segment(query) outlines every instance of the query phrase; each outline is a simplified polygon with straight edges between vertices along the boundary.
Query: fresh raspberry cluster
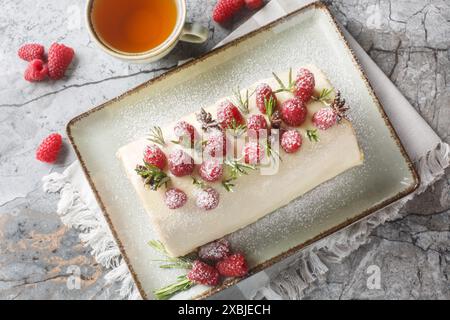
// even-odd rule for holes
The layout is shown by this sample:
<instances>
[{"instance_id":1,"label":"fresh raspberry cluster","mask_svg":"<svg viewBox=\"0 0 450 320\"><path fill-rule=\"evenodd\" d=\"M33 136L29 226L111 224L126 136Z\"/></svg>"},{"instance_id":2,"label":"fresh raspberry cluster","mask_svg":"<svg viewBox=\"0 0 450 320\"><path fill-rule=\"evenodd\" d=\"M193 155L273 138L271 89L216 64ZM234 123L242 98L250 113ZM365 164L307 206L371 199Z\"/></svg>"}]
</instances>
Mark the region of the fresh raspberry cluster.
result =
<instances>
[{"instance_id":1,"label":"fresh raspberry cluster","mask_svg":"<svg viewBox=\"0 0 450 320\"><path fill-rule=\"evenodd\" d=\"M200 248L198 254L198 259L193 262L192 269L187 273L187 278L194 283L212 286L219 285L221 276L226 277L244 277L248 272L248 266L245 257L242 253L232 253L231 247L229 241L223 238L205 245Z\"/></svg>"},{"instance_id":2,"label":"fresh raspberry cluster","mask_svg":"<svg viewBox=\"0 0 450 320\"><path fill-rule=\"evenodd\" d=\"M24 79L30 82L36 82L45 80L49 78L53 80L57 80L63 78L67 69L73 60L75 54L73 49L62 44L55 43L50 46L48 53L47 62L45 59L45 48L40 44L32 43L30 44L26 44L19 48L18 52L18 56L29 63L24 74Z\"/></svg>"}]
</instances>

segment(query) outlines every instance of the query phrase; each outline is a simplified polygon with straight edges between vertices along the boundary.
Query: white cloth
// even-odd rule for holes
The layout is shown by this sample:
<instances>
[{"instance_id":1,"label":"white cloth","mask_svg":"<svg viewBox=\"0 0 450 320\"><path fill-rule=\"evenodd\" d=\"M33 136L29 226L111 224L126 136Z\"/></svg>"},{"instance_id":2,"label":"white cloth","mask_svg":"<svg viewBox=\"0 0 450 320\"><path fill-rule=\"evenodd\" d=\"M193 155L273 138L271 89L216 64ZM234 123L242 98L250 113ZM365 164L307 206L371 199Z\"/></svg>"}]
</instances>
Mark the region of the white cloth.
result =
<instances>
[{"instance_id":1,"label":"white cloth","mask_svg":"<svg viewBox=\"0 0 450 320\"><path fill-rule=\"evenodd\" d=\"M350 35L344 30L345 36L357 56L411 159L415 162L421 181L419 189L413 194L378 212L348 228L332 235L282 262L241 282L236 286L219 293L217 297L224 298L231 297L235 299L240 298L297 299L301 298L304 290L317 280L324 276L328 270L326 263L339 261L366 242L368 236L373 229L387 220L396 218L400 209L409 199L422 192L434 181L440 177L449 163L449 146L442 141L433 130L408 102L381 70ZM99 263L112 269L106 276L109 281L119 281L123 284L120 293L123 297L132 299L140 298L129 272L112 237L78 162L74 162L62 174L54 173L43 178L45 190L49 192L59 192L62 196L57 208L63 223L80 231L80 237L87 245L92 247L92 253ZM222 41L219 45L224 44L242 35L258 28L313 1L306 0L273 0Z\"/></svg>"}]
</instances>

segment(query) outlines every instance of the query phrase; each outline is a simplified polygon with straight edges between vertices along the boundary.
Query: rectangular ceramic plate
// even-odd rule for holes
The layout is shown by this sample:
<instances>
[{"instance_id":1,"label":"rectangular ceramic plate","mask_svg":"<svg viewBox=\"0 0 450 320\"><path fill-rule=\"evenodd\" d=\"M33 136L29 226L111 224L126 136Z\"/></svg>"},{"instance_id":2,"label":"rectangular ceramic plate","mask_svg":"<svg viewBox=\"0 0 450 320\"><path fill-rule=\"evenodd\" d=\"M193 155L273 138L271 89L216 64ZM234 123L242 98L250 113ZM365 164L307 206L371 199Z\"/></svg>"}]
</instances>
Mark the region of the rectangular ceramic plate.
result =
<instances>
[{"instance_id":1,"label":"rectangular ceramic plate","mask_svg":"<svg viewBox=\"0 0 450 320\"><path fill-rule=\"evenodd\" d=\"M228 95L238 85L245 87L260 79L269 77L271 73L285 71L288 67L311 63L317 65L327 74L335 88L339 88L351 107L350 115L365 156L365 164L346 172L251 225L230 235L234 250L243 250L246 254L253 274L283 259L304 247L354 222L412 192L418 186L418 178L396 135L361 69L327 8L321 4L312 4L267 26L148 82L70 121L66 130L84 170L143 297L153 298L152 291L172 282L181 271L160 269L154 260L160 258L146 243L155 237L149 219L115 155L118 148L148 133L149 127L175 121L182 115L198 111L200 107L210 105L220 98ZM234 280L212 290L199 285L178 297L189 298L207 297L238 281Z\"/></svg>"}]
</instances>

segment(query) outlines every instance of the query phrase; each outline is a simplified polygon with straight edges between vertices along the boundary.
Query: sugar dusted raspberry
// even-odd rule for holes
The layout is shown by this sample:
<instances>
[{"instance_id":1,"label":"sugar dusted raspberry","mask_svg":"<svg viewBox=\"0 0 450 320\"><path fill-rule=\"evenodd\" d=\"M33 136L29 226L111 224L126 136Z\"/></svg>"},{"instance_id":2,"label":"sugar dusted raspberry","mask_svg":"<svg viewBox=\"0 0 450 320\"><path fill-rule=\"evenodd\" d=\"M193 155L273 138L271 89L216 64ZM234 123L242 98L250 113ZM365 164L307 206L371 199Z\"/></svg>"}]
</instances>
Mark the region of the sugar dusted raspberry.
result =
<instances>
[{"instance_id":1,"label":"sugar dusted raspberry","mask_svg":"<svg viewBox=\"0 0 450 320\"><path fill-rule=\"evenodd\" d=\"M199 173L200 175L205 181L212 182L218 181L222 176L223 174L223 167L220 161L214 159L210 159L208 160L204 160L199 169Z\"/></svg>"},{"instance_id":2,"label":"sugar dusted raspberry","mask_svg":"<svg viewBox=\"0 0 450 320\"><path fill-rule=\"evenodd\" d=\"M208 187L208 188L203 189L197 194L196 203L197 207L198 207L205 210L212 210L216 208L219 204L220 196L218 192L213 188L212 187Z\"/></svg>"},{"instance_id":3,"label":"sugar dusted raspberry","mask_svg":"<svg viewBox=\"0 0 450 320\"><path fill-rule=\"evenodd\" d=\"M227 128L231 128L234 126L243 125L245 124L245 120L237 107L232 103L228 100L226 100L221 102L217 108L217 119L220 124L222 128L226 129Z\"/></svg>"},{"instance_id":4,"label":"sugar dusted raspberry","mask_svg":"<svg viewBox=\"0 0 450 320\"><path fill-rule=\"evenodd\" d=\"M284 132L283 132L281 136L281 147L288 153L293 153L299 150L302 144L302 139L300 133L296 130L288 130Z\"/></svg>"},{"instance_id":5,"label":"sugar dusted raspberry","mask_svg":"<svg viewBox=\"0 0 450 320\"><path fill-rule=\"evenodd\" d=\"M218 262L216 265L217 269L222 276L229 277L240 277L245 276L248 272L248 266L245 257L242 253L235 253Z\"/></svg>"},{"instance_id":6,"label":"sugar dusted raspberry","mask_svg":"<svg viewBox=\"0 0 450 320\"><path fill-rule=\"evenodd\" d=\"M187 201L187 197L186 193L179 189L175 188L169 188L165 193L165 203L169 209L176 209L180 208L185 205Z\"/></svg>"},{"instance_id":7,"label":"sugar dusted raspberry","mask_svg":"<svg viewBox=\"0 0 450 320\"><path fill-rule=\"evenodd\" d=\"M262 83L257 86L256 91L256 105L258 109L259 109L261 113L266 114L266 105L270 100L272 98L274 102L274 109L276 108L277 100L276 96L273 92L272 88L267 84L266 83Z\"/></svg>"},{"instance_id":8,"label":"sugar dusted raspberry","mask_svg":"<svg viewBox=\"0 0 450 320\"><path fill-rule=\"evenodd\" d=\"M293 98L283 102L280 108L281 116L282 120L288 125L293 126L300 126L306 119L307 112L306 105L301 99L297 98Z\"/></svg>"},{"instance_id":9,"label":"sugar dusted raspberry","mask_svg":"<svg viewBox=\"0 0 450 320\"><path fill-rule=\"evenodd\" d=\"M45 80L48 76L48 67L42 60L38 59L33 59L29 64L24 74L24 79L30 82L34 82L41 81Z\"/></svg>"},{"instance_id":10,"label":"sugar dusted raspberry","mask_svg":"<svg viewBox=\"0 0 450 320\"><path fill-rule=\"evenodd\" d=\"M155 166L162 170L163 170L166 165L167 159L165 154L164 153L157 145L154 144L152 145L147 146L144 152L144 162Z\"/></svg>"},{"instance_id":11,"label":"sugar dusted raspberry","mask_svg":"<svg viewBox=\"0 0 450 320\"><path fill-rule=\"evenodd\" d=\"M219 130L212 130L209 135L207 139L206 144L204 148L204 154L208 157L217 157L217 158L226 156L227 152L227 140L226 136L223 131Z\"/></svg>"},{"instance_id":12,"label":"sugar dusted raspberry","mask_svg":"<svg viewBox=\"0 0 450 320\"><path fill-rule=\"evenodd\" d=\"M331 108L322 108L313 115L312 121L315 126L321 130L326 130L333 126L337 121L337 116L335 111Z\"/></svg>"},{"instance_id":13,"label":"sugar dusted raspberry","mask_svg":"<svg viewBox=\"0 0 450 320\"><path fill-rule=\"evenodd\" d=\"M254 165L259 164L264 157L264 151L262 147L257 142L251 141L246 143L243 149L243 154L245 163Z\"/></svg>"},{"instance_id":14,"label":"sugar dusted raspberry","mask_svg":"<svg viewBox=\"0 0 450 320\"><path fill-rule=\"evenodd\" d=\"M62 138L60 134L54 133L43 140L39 146L36 152L36 159L40 161L50 163L54 163L57 159L57 158L62 146Z\"/></svg>"},{"instance_id":15,"label":"sugar dusted raspberry","mask_svg":"<svg viewBox=\"0 0 450 320\"><path fill-rule=\"evenodd\" d=\"M207 261L216 262L221 260L228 256L231 252L230 242L224 238L222 239L209 243L201 247L198 253L199 257L203 260Z\"/></svg>"},{"instance_id":16,"label":"sugar dusted raspberry","mask_svg":"<svg viewBox=\"0 0 450 320\"><path fill-rule=\"evenodd\" d=\"M192 147L196 136L196 130L194 126L185 121L179 121L174 128L174 133L178 140L181 144L188 147Z\"/></svg>"},{"instance_id":17,"label":"sugar dusted raspberry","mask_svg":"<svg viewBox=\"0 0 450 320\"><path fill-rule=\"evenodd\" d=\"M187 274L187 278L194 283L199 284L211 286L215 286L219 284L220 276L217 270L213 267L199 260L195 260L193 263L192 268Z\"/></svg>"},{"instance_id":18,"label":"sugar dusted raspberry","mask_svg":"<svg viewBox=\"0 0 450 320\"><path fill-rule=\"evenodd\" d=\"M193 158L181 149L177 149L169 155L168 161L169 165L169 169L172 174L178 177L189 175L193 172L195 166Z\"/></svg>"},{"instance_id":19,"label":"sugar dusted raspberry","mask_svg":"<svg viewBox=\"0 0 450 320\"><path fill-rule=\"evenodd\" d=\"M253 114L249 116L247 120L247 127L248 129L257 131L267 129L267 122L264 116L259 114Z\"/></svg>"},{"instance_id":20,"label":"sugar dusted raspberry","mask_svg":"<svg viewBox=\"0 0 450 320\"><path fill-rule=\"evenodd\" d=\"M18 56L22 59L29 62L35 59L43 60L44 55L44 51L45 51L43 46L39 44L31 43L33 44L26 44L20 47L18 51Z\"/></svg>"},{"instance_id":21,"label":"sugar dusted raspberry","mask_svg":"<svg viewBox=\"0 0 450 320\"><path fill-rule=\"evenodd\" d=\"M315 85L315 81L314 76L312 72L305 68L301 68L298 72L295 84L295 87L294 94L305 102L305 103L309 101L313 93Z\"/></svg>"}]
</instances>

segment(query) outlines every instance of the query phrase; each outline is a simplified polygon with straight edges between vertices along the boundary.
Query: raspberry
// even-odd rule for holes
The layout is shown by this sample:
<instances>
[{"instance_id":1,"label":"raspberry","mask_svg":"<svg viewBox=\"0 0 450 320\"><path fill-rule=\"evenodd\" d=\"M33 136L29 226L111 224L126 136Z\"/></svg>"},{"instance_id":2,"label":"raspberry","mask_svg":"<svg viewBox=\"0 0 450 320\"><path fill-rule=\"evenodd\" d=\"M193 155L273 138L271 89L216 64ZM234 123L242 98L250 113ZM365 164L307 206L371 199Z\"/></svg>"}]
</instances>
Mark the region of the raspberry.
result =
<instances>
[{"instance_id":1,"label":"raspberry","mask_svg":"<svg viewBox=\"0 0 450 320\"><path fill-rule=\"evenodd\" d=\"M221 275L227 277L240 277L245 276L248 272L248 266L245 257L242 253L235 253L218 262L216 265L216 268Z\"/></svg>"},{"instance_id":2,"label":"raspberry","mask_svg":"<svg viewBox=\"0 0 450 320\"><path fill-rule=\"evenodd\" d=\"M177 124L174 128L174 133L178 140L181 144L188 147L192 147L193 146L196 135L196 131L195 127L185 121L181 121L177 123Z\"/></svg>"},{"instance_id":3,"label":"raspberry","mask_svg":"<svg viewBox=\"0 0 450 320\"><path fill-rule=\"evenodd\" d=\"M266 120L264 116L259 114L252 114L254 115L250 115L247 120L247 128L250 130L255 130L257 133L259 130L263 130L267 129L267 124Z\"/></svg>"},{"instance_id":4,"label":"raspberry","mask_svg":"<svg viewBox=\"0 0 450 320\"><path fill-rule=\"evenodd\" d=\"M221 102L217 109L217 119L220 124L222 128L226 129L227 128L233 128L233 126L243 125L245 124L245 120L242 116L238 108L234 104L227 100Z\"/></svg>"},{"instance_id":5,"label":"raspberry","mask_svg":"<svg viewBox=\"0 0 450 320\"><path fill-rule=\"evenodd\" d=\"M259 85L258 85L256 89L256 104L261 113L266 114L266 103L272 98L274 101L274 108L275 110L277 104L277 100L276 96L271 88L268 84L263 83Z\"/></svg>"},{"instance_id":6,"label":"raspberry","mask_svg":"<svg viewBox=\"0 0 450 320\"><path fill-rule=\"evenodd\" d=\"M167 161L166 156L163 152L158 146L154 145L150 145L148 146L147 146L144 152L144 162L155 166L162 170L163 170L165 166Z\"/></svg>"},{"instance_id":7,"label":"raspberry","mask_svg":"<svg viewBox=\"0 0 450 320\"><path fill-rule=\"evenodd\" d=\"M165 202L168 208L171 209L177 209L185 205L187 201L187 197L186 193L176 188L169 188L165 193Z\"/></svg>"},{"instance_id":8,"label":"raspberry","mask_svg":"<svg viewBox=\"0 0 450 320\"><path fill-rule=\"evenodd\" d=\"M48 56L48 61L49 75L51 79L56 80L60 79L64 77L65 72L72 61L74 54L74 50L62 44L53 43L49 49Z\"/></svg>"},{"instance_id":9,"label":"raspberry","mask_svg":"<svg viewBox=\"0 0 450 320\"><path fill-rule=\"evenodd\" d=\"M214 182L219 180L222 176L223 172L223 167L221 163L219 161L215 160L205 160L201 165L199 171L200 176L206 181L210 182Z\"/></svg>"},{"instance_id":10,"label":"raspberry","mask_svg":"<svg viewBox=\"0 0 450 320\"><path fill-rule=\"evenodd\" d=\"M169 155L168 164L169 162L169 169L172 174L178 177L189 175L193 172L194 168L194 159L181 149L177 149Z\"/></svg>"},{"instance_id":11,"label":"raspberry","mask_svg":"<svg viewBox=\"0 0 450 320\"><path fill-rule=\"evenodd\" d=\"M206 144L204 148L204 154L205 154L210 157L222 157L226 156L227 150L227 140L226 136L222 131L218 130L213 130L215 131L212 131L207 140Z\"/></svg>"},{"instance_id":12,"label":"raspberry","mask_svg":"<svg viewBox=\"0 0 450 320\"><path fill-rule=\"evenodd\" d=\"M195 260L193 263L192 268L187 274L187 278L194 283L199 284L211 286L215 286L219 284L220 276L219 272L213 267L199 260Z\"/></svg>"},{"instance_id":13,"label":"raspberry","mask_svg":"<svg viewBox=\"0 0 450 320\"><path fill-rule=\"evenodd\" d=\"M326 130L333 126L337 121L337 115L335 111L331 108L322 108L313 115L312 121L314 125L318 128L322 130Z\"/></svg>"},{"instance_id":14,"label":"raspberry","mask_svg":"<svg viewBox=\"0 0 450 320\"><path fill-rule=\"evenodd\" d=\"M281 136L281 147L288 153L293 153L299 150L302 144L302 139L300 133L296 130L289 130L284 132Z\"/></svg>"},{"instance_id":15,"label":"raspberry","mask_svg":"<svg viewBox=\"0 0 450 320\"><path fill-rule=\"evenodd\" d=\"M298 71L298 72L295 84L295 87L294 94L305 102L305 103L309 101L313 93L315 85L315 81L314 76L308 69L302 68Z\"/></svg>"},{"instance_id":16,"label":"raspberry","mask_svg":"<svg viewBox=\"0 0 450 320\"><path fill-rule=\"evenodd\" d=\"M33 59L29 64L24 74L24 79L30 82L33 82L42 81L46 79L48 75L48 67L42 60L38 59Z\"/></svg>"},{"instance_id":17,"label":"raspberry","mask_svg":"<svg viewBox=\"0 0 450 320\"><path fill-rule=\"evenodd\" d=\"M255 10L263 6L264 5L264 1L262 0L245 0L246 7L251 10Z\"/></svg>"},{"instance_id":18,"label":"raspberry","mask_svg":"<svg viewBox=\"0 0 450 320\"><path fill-rule=\"evenodd\" d=\"M50 163L54 163L57 159L57 158L62 146L62 139L61 134L53 133L43 140L39 146L36 152L36 159L40 161Z\"/></svg>"},{"instance_id":19,"label":"raspberry","mask_svg":"<svg viewBox=\"0 0 450 320\"><path fill-rule=\"evenodd\" d=\"M222 239L212 242L201 247L198 253L199 257L203 260L207 261L216 262L221 260L228 256L231 252L230 244L228 240L227 240L223 238Z\"/></svg>"},{"instance_id":20,"label":"raspberry","mask_svg":"<svg viewBox=\"0 0 450 320\"><path fill-rule=\"evenodd\" d=\"M26 44L22 46L21 46L18 51L18 56L22 59L29 62L35 59L38 59L43 60L44 52L44 48L42 45L38 44Z\"/></svg>"},{"instance_id":21,"label":"raspberry","mask_svg":"<svg viewBox=\"0 0 450 320\"><path fill-rule=\"evenodd\" d=\"M307 113L306 106L302 99L297 98L293 98L283 102L280 108L282 120L288 125L293 126L299 126L305 121Z\"/></svg>"},{"instance_id":22,"label":"raspberry","mask_svg":"<svg viewBox=\"0 0 450 320\"><path fill-rule=\"evenodd\" d=\"M260 163L264 156L264 151L262 147L256 142L251 141L246 143L243 149L243 152L245 163L255 165Z\"/></svg>"},{"instance_id":23,"label":"raspberry","mask_svg":"<svg viewBox=\"0 0 450 320\"><path fill-rule=\"evenodd\" d=\"M224 23L231 19L239 10L241 10L245 3L245 1L243 0L218 0L218 1L215 6L213 12L213 19L218 23Z\"/></svg>"},{"instance_id":24,"label":"raspberry","mask_svg":"<svg viewBox=\"0 0 450 320\"><path fill-rule=\"evenodd\" d=\"M208 188L203 189L197 194L196 203L197 207L198 207L205 210L211 210L216 208L219 204L220 196L218 192L213 188L212 187L208 187Z\"/></svg>"}]
</instances>

